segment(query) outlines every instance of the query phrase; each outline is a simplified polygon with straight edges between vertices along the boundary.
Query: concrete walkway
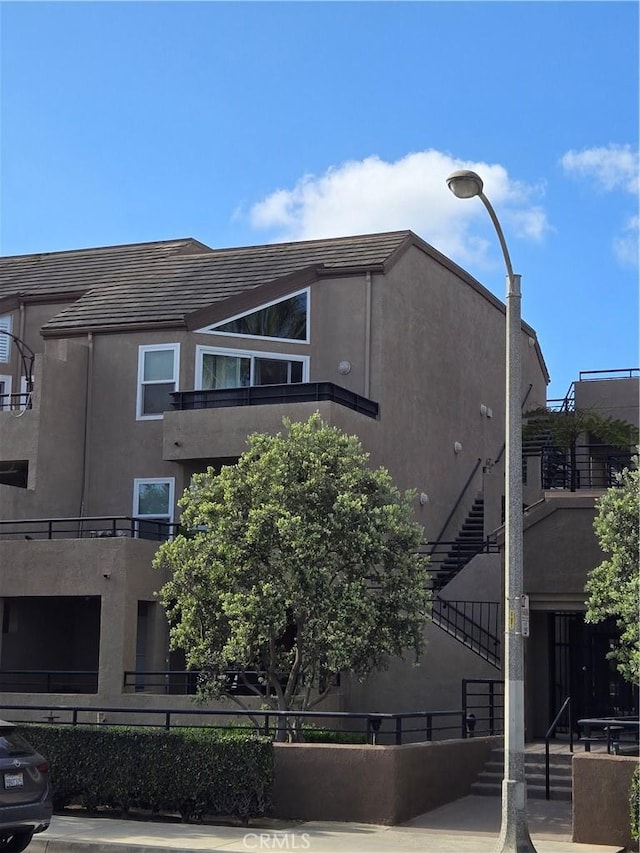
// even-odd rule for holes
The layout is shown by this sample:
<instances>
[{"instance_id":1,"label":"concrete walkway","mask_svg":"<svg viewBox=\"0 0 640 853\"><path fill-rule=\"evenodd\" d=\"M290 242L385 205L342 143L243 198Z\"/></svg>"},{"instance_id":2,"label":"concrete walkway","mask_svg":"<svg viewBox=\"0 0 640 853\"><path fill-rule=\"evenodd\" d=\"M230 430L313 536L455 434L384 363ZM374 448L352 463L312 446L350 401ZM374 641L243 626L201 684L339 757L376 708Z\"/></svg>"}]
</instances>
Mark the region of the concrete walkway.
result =
<instances>
[{"instance_id":1,"label":"concrete walkway","mask_svg":"<svg viewBox=\"0 0 640 853\"><path fill-rule=\"evenodd\" d=\"M403 825L392 827L349 823L260 821L247 828L218 825L194 825L65 815L55 816L48 831L35 837L28 853L165 853L205 851L220 853L247 853L251 851L308 851L312 853L409 853L416 850L425 853L494 853L500 828L501 798L469 796L420 816ZM571 843L571 802L530 800L528 804L528 819L530 832L537 853L621 853L623 847Z\"/></svg>"}]
</instances>

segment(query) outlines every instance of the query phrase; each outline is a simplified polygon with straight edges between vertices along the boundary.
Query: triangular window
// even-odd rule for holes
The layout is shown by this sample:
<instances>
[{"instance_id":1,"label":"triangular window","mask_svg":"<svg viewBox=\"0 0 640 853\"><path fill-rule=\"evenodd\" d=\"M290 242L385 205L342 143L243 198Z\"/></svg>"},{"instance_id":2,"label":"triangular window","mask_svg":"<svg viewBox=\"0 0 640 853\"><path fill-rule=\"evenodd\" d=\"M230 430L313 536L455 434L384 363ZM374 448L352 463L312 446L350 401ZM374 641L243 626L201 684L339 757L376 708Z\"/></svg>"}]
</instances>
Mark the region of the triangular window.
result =
<instances>
[{"instance_id":1,"label":"triangular window","mask_svg":"<svg viewBox=\"0 0 640 853\"><path fill-rule=\"evenodd\" d=\"M308 290L304 290L286 298L263 306L257 310L238 315L209 327L204 331L237 336L243 336L307 342L309 338L308 333Z\"/></svg>"}]
</instances>

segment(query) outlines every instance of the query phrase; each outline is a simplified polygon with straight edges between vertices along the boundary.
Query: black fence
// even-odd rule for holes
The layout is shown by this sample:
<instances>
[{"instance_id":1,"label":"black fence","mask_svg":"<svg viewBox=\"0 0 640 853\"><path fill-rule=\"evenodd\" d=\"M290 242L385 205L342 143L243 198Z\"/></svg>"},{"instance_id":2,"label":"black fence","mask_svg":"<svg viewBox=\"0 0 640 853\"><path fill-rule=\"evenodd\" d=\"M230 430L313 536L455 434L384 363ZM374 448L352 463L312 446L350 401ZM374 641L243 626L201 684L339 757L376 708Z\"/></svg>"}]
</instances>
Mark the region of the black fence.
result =
<instances>
[{"instance_id":1,"label":"black fence","mask_svg":"<svg viewBox=\"0 0 640 853\"><path fill-rule=\"evenodd\" d=\"M173 408L181 411L198 409L211 408L329 401L337 403L372 418L377 418L379 407L377 403L331 382L310 382L273 385L252 386L224 389L181 391L171 393Z\"/></svg>"},{"instance_id":2,"label":"black fence","mask_svg":"<svg viewBox=\"0 0 640 853\"><path fill-rule=\"evenodd\" d=\"M607 489L617 484L617 475L627 468L631 467L633 457L636 452L635 448L616 450L591 445L577 447L574 454L570 454L566 449L555 447L546 447L528 456L528 467L532 464L532 456L540 456L540 473L542 488L547 490L560 489L574 491L582 489Z\"/></svg>"},{"instance_id":3,"label":"black fence","mask_svg":"<svg viewBox=\"0 0 640 853\"><path fill-rule=\"evenodd\" d=\"M9 692L90 694L98 692L98 671L92 670L0 670L0 691Z\"/></svg>"},{"instance_id":4,"label":"black fence","mask_svg":"<svg viewBox=\"0 0 640 853\"><path fill-rule=\"evenodd\" d=\"M161 542L166 540L177 533L179 528L178 524L157 520L124 516L98 516L100 517L0 520L0 538L38 540L108 538L117 537L142 539Z\"/></svg>"},{"instance_id":5,"label":"black fence","mask_svg":"<svg viewBox=\"0 0 640 853\"><path fill-rule=\"evenodd\" d=\"M504 681L496 679L462 679L462 710L470 736L479 735L501 735L504 731Z\"/></svg>"},{"instance_id":6,"label":"black fence","mask_svg":"<svg viewBox=\"0 0 640 853\"><path fill-rule=\"evenodd\" d=\"M464 679L462 683L462 708L453 710L405 712L401 713L369 712L256 710L234 709L120 707L107 705L51 704L0 704L0 715L15 722L39 722L43 720L61 725L101 724L161 727L168 730L196 725L220 729L241 726L254 727L262 733L273 736L281 728L317 730L351 736L355 741L381 745L390 745L503 734L504 685L502 681L487 679ZM75 673L79 677L95 677L97 673L90 672ZM51 672L51 686L58 676L71 674ZM142 673L128 672L133 679ZM196 679L198 673L188 673Z\"/></svg>"},{"instance_id":7,"label":"black fence","mask_svg":"<svg viewBox=\"0 0 640 853\"><path fill-rule=\"evenodd\" d=\"M427 741L465 738L471 735L466 718L460 710L425 712L390 713L253 710L138 708L93 705L89 707L73 705L33 704L0 704L1 715L15 722L38 722L43 720L60 725L100 724L157 727L169 730L196 725L219 729L234 727L254 727L262 734L273 737L280 728L319 730L323 732L351 736L354 741L380 745L397 745Z\"/></svg>"},{"instance_id":8,"label":"black fence","mask_svg":"<svg viewBox=\"0 0 640 853\"><path fill-rule=\"evenodd\" d=\"M4 411L19 412L32 408L32 393L12 393L10 394L0 394L0 412Z\"/></svg>"}]
</instances>

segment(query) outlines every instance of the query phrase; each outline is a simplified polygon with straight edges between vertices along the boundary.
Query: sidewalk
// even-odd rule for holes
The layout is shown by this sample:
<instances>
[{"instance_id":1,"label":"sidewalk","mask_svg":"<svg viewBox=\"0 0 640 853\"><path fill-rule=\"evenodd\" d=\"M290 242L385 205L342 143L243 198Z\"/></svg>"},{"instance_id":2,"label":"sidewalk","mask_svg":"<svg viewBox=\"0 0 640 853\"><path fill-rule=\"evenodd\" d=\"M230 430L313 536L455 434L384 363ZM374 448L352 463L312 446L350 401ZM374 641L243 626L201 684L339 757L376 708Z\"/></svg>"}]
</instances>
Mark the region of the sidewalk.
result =
<instances>
[{"instance_id":1,"label":"sidewalk","mask_svg":"<svg viewBox=\"0 0 640 853\"><path fill-rule=\"evenodd\" d=\"M219 853L247 853L251 851L309 851L313 853L440 853L494 853L500 828L501 798L468 796L394 827L347 823L265 821L247 828L215 825L197 825L55 815L48 831L36 836L28 849L29 853L189 853L193 851L215 851ZM529 830L538 853L619 853L624 849L617 846L577 844L571 842L571 802L528 800Z\"/></svg>"}]
</instances>

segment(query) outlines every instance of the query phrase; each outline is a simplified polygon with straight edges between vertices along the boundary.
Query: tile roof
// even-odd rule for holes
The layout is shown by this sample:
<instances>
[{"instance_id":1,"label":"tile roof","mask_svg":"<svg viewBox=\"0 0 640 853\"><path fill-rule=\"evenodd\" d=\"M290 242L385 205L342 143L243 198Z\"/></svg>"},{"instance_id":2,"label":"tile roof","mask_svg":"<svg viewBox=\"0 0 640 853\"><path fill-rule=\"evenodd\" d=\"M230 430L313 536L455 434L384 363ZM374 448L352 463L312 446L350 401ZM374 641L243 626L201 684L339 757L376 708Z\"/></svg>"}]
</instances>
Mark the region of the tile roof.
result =
<instances>
[{"instance_id":1,"label":"tile roof","mask_svg":"<svg viewBox=\"0 0 640 853\"><path fill-rule=\"evenodd\" d=\"M54 301L58 296L63 302L65 294L75 294L75 301L45 324L43 334L81 333L91 329L130 326L141 327L182 325L187 315L240 293L313 266L337 269L357 269L381 267L398 251L417 238L409 230L379 234L214 250L192 239L179 240L55 253L0 258L0 298L19 295L25 299Z\"/></svg>"}]
</instances>

